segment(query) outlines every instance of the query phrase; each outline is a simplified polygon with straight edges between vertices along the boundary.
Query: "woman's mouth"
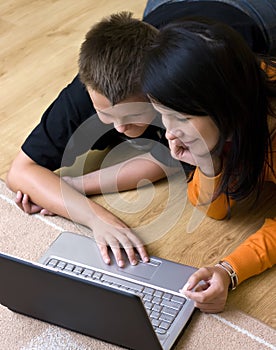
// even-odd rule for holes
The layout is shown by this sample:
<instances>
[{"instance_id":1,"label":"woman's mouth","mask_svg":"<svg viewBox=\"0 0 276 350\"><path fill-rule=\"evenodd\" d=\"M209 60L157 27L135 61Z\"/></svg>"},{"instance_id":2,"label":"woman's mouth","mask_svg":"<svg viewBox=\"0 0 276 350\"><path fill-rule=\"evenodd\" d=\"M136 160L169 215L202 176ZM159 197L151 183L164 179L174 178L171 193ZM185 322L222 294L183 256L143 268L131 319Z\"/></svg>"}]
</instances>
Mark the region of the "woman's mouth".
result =
<instances>
[{"instance_id":1,"label":"woman's mouth","mask_svg":"<svg viewBox=\"0 0 276 350\"><path fill-rule=\"evenodd\" d=\"M176 139L172 141L175 146L177 147L181 147L185 149L189 149L191 145L191 144L195 142L195 140L185 141L183 141L179 139Z\"/></svg>"}]
</instances>

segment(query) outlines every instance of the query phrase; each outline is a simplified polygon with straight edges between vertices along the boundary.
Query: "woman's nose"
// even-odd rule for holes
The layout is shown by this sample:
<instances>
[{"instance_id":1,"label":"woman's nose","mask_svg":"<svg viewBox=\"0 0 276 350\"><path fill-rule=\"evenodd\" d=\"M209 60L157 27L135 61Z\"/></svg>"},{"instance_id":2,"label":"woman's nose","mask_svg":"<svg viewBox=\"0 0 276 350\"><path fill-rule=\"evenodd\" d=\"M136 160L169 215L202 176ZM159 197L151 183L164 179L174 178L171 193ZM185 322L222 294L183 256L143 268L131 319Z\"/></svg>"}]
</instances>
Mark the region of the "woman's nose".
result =
<instances>
[{"instance_id":1,"label":"woman's nose","mask_svg":"<svg viewBox=\"0 0 276 350\"><path fill-rule=\"evenodd\" d=\"M165 137L169 140L173 140L179 138L181 138L183 136L183 132L181 130L177 129L167 129L166 132Z\"/></svg>"},{"instance_id":2,"label":"woman's nose","mask_svg":"<svg viewBox=\"0 0 276 350\"><path fill-rule=\"evenodd\" d=\"M162 115L162 121L166 129L166 135L168 132L168 139L172 139L180 137L183 133L182 132L179 128L177 120L174 117L170 116ZM166 136L167 138L167 135Z\"/></svg>"},{"instance_id":3,"label":"woman's nose","mask_svg":"<svg viewBox=\"0 0 276 350\"><path fill-rule=\"evenodd\" d=\"M165 136L168 140L172 140L176 138L175 135L171 133L171 132L167 130Z\"/></svg>"}]
</instances>

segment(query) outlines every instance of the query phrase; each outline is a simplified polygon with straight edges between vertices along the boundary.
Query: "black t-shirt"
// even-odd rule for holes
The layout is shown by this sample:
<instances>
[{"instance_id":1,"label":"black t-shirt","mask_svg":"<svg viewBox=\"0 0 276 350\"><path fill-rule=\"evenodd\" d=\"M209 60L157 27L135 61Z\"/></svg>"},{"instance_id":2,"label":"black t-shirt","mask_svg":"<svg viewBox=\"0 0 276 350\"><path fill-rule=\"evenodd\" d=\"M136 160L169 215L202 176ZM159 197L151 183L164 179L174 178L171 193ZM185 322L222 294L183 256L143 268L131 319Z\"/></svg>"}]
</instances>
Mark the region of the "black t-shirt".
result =
<instances>
[{"instance_id":1,"label":"black t-shirt","mask_svg":"<svg viewBox=\"0 0 276 350\"><path fill-rule=\"evenodd\" d=\"M76 76L70 84L62 90L56 99L43 114L40 122L27 138L22 146L22 150L34 161L38 164L51 170L55 170L63 166L69 166L73 164L77 156L91 149L103 150L108 146L121 142L124 137L109 125L104 125L98 118L90 98L85 87ZM186 17L205 17L223 22L230 25L242 34L253 50L260 52L264 51L265 42L259 29L253 20L239 9L229 5L214 1L204 2L199 1L195 2L179 2L162 5L143 19L158 28L172 21ZM170 166L177 165L169 156L167 141L164 136L164 129L159 118L158 125L150 126L140 138L160 140L160 148L156 143L150 152L156 159Z\"/></svg>"}]
</instances>

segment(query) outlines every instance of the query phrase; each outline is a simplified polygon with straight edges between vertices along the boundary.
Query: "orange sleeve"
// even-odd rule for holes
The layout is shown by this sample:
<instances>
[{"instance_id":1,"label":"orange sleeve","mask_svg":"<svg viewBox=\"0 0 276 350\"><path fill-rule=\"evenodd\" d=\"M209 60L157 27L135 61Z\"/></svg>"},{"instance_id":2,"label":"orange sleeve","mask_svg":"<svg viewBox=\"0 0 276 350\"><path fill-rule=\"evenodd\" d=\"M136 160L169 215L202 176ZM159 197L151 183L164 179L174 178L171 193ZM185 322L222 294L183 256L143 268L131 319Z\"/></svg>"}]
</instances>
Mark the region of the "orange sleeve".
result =
<instances>
[{"instance_id":1,"label":"orange sleeve","mask_svg":"<svg viewBox=\"0 0 276 350\"><path fill-rule=\"evenodd\" d=\"M206 213L210 217L218 220L223 219L227 216L229 209L229 203L231 207L234 203L233 199L228 201L226 194L221 194L213 201L214 194L220 182L221 178L221 173L214 177L208 177L203 174L197 167L194 173L193 178L188 184L188 197L192 205L196 206L200 210Z\"/></svg>"},{"instance_id":2,"label":"orange sleeve","mask_svg":"<svg viewBox=\"0 0 276 350\"><path fill-rule=\"evenodd\" d=\"M256 233L252 235L247 239L240 245L229 255L222 260L226 261L232 266L238 277L239 284L240 283L250 277L258 274L273 266L276 262L276 217L273 219L266 219L264 224Z\"/></svg>"}]
</instances>

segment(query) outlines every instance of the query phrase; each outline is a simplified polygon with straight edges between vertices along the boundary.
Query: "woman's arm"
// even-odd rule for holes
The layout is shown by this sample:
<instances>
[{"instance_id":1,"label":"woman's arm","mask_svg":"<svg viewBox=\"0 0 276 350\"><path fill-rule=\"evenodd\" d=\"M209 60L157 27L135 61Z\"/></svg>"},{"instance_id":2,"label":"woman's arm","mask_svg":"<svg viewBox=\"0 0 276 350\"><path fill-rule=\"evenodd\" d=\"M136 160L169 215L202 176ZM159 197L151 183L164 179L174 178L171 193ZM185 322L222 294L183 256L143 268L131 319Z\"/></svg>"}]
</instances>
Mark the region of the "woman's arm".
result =
<instances>
[{"instance_id":1,"label":"woman's arm","mask_svg":"<svg viewBox=\"0 0 276 350\"><path fill-rule=\"evenodd\" d=\"M229 255L222 259L229 263L237 274L239 283L249 278L262 272L276 264L276 217L273 219L266 219L264 225L254 234L253 234L240 245Z\"/></svg>"},{"instance_id":2,"label":"woman's arm","mask_svg":"<svg viewBox=\"0 0 276 350\"><path fill-rule=\"evenodd\" d=\"M240 245L229 255L222 260L231 266L226 265L226 269L222 268L220 264L212 267L205 267L200 269L190 277L187 283L182 289L182 293L191 299L195 301L195 306L199 308L204 312L219 312L223 311L227 299L229 287L233 287L229 273L231 270L237 276L236 281L239 284L246 279L262 272L276 264L276 218L272 219L267 219L262 227L256 233L252 235Z\"/></svg>"}]
</instances>

